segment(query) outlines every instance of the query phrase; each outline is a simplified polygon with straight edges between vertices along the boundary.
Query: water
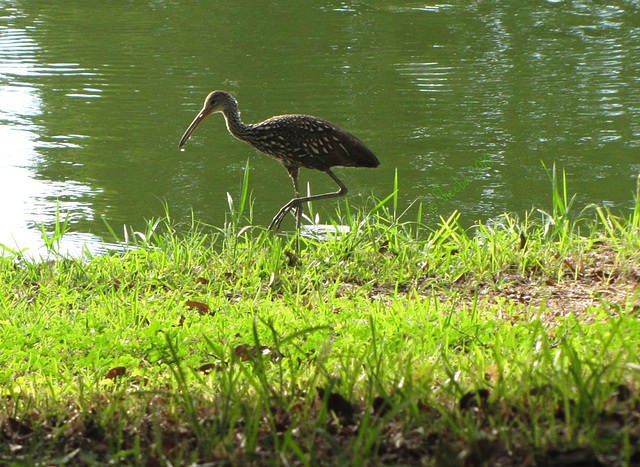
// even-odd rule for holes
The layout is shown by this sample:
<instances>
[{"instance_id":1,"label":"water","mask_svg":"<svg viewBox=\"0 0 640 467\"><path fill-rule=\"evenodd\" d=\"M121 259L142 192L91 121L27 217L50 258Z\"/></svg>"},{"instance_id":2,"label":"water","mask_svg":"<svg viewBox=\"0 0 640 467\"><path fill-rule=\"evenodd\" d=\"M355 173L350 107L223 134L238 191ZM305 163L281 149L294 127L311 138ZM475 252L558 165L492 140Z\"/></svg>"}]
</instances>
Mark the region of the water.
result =
<instances>
[{"instance_id":1,"label":"water","mask_svg":"<svg viewBox=\"0 0 640 467\"><path fill-rule=\"evenodd\" d=\"M640 165L640 3L628 1L605 6L597 2L471 2L427 5L417 2L271 2L171 1L137 2L68 0L44 7L41 2L0 0L0 209L0 245L35 252L42 246L40 225L53 232L57 209L70 220L71 231L63 240L64 249L77 253L84 247L99 254L113 241L104 221L119 233L125 224L135 230L144 230L145 220L163 215L165 201L176 222L194 218L213 225L224 223L228 192L238 197L246 160L250 160L255 222L265 225L294 192L283 167L228 135L220 114L208 118L181 152L176 145L210 90L225 89L236 95L245 122L257 122L279 113L307 113L323 117L359 136L378 156L382 164L378 169L335 169L350 189L349 202L361 206L370 194L383 198L392 191L395 169L399 175L401 207L417 200L425 204L425 221L432 223L458 209L467 224L509 211L522 214L533 206L550 209L550 188L541 162L566 169L571 190L578 193L578 208L593 203L604 204L628 213ZM300 180L317 193L336 189L327 175L303 170ZM335 206L334 199L314 205L324 222ZM482 171L474 168L489 156ZM293 228L293 216L283 226Z\"/></svg>"}]
</instances>

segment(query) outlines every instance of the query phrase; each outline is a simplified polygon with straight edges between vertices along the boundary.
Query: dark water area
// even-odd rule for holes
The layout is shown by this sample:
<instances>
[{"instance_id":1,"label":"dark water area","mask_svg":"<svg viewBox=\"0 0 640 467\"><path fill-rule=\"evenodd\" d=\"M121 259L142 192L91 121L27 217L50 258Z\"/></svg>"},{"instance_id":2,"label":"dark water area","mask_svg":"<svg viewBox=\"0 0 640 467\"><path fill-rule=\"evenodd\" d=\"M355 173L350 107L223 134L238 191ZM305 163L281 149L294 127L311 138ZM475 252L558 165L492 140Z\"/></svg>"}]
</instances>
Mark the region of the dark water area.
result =
<instances>
[{"instance_id":1,"label":"dark water area","mask_svg":"<svg viewBox=\"0 0 640 467\"><path fill-rule=\"evenodd\" d=\"M177 148L180 138L211 90L224 89L236 95L245 122L256 122L281 113L305 113L323 117L358 136L376 153L382 164L378 169L335 169L349 188L349 203L361 207L370 195L382 198L392 192L397 169L401 209L416 201L423 203L426 223L433 224L457 209L465 225L511 212L522 215L533 206L551 209L550 183L541 163L566 170L570 191L577 193L577 209L593 203L606 205L623 214L629 212L640 166L640 3L634 0L605 6L598 2L467 2L463 5L408 2L202 2L170 1L137 2L69 0L50 5L28 0L0 2L0 245L37 251L41 244L39 225L53 232L57 211L69 218L71 231L62 242L71 253L86 247L97 253L112 239L104 220L118 233L126 225L141 231L147 219L163 216L165 201L175 221L196 220L221 226L228 210L227 192L237 199L248 159L254 203L254 223L265 225L294 192L284 168L229 135L219 114L204 121L182 152ZM303 170L300 179L314 194L336 189L325 174ZM327 200L314 204L322 223L341 201ZM293 215L282 226L293 229Z\"/></svg>"}]
</instances>

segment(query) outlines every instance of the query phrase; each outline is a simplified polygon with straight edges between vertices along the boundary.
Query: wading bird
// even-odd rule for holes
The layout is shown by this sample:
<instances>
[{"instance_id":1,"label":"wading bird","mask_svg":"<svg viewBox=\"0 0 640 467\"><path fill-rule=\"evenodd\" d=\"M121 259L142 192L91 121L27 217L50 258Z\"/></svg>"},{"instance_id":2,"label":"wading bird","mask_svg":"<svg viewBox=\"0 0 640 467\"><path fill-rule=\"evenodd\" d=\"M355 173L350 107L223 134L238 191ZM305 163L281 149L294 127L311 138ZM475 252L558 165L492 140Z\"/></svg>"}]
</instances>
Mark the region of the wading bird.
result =
<instances>
[{"instance_id":1,"label":"wading bird","mask_svg":"<svg viewBox=\"0 0 640 467\"><path fill-rule=\"evenodd\" d=\"M179 143L179 147L183 146L200 123L212 113L221 112L225 119L228 130L235 137L248 143L259 151L280 162L287 171L293 181L295 197L281 208L270 224L269 229L278 229L283 219L290 210L296 209L296 228L300 227L303 204L310 201L342 196L348 192L347 188L330 169L335 166L354 167L376 167L380 164L373 152L354 136L325 120L313 116L292 114L275 116L260 123L252 124L244 124L241 120L237 102L233 96L223 91L213 91L206 98L203 107L186 131ZM300 197L298 174L300 167L319 170L330 176L340 187L336 192Z\"/></svg>"}]
</instances>

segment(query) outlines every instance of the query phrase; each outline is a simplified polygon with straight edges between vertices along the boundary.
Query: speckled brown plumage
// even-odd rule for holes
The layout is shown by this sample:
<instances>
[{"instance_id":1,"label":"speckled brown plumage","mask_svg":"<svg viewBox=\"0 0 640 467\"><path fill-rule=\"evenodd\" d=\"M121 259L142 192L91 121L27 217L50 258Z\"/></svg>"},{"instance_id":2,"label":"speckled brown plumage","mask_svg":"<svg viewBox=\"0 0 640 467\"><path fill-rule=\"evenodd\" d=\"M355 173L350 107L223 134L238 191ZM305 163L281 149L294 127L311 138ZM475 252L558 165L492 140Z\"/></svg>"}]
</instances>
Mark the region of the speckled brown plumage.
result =
<instances>
[{"instance_id":1,"label":"speckled brown plumage","mask_svg":"<svg viewBox=\"0 0 640 467\"><path fill-rule=\"evenodd\" d=\"M293 181L296 197L284 206L274 218L269 227L277 229L287 212L295 208L297 216L297 224L299 228L302 211L302 206L305 202L344 195L348 190L330 169L335 166L352 167L377 167L379 162L375 154L356 137L325 120L313 116L292 114L276 116L256 124L246 124L241 121L237 102L229 93L222 91L214 91L207 96L203 107L185 133L180 142L181 148L202 120L212 113L219 112L223 113L228 129L233 136L248 143L261 152L279 161L287 170ZM300 197L298 182L298 171L300 167L324 171L339 185L340 190L336 192L304 197Z\"/></svg>"}]
</instances>

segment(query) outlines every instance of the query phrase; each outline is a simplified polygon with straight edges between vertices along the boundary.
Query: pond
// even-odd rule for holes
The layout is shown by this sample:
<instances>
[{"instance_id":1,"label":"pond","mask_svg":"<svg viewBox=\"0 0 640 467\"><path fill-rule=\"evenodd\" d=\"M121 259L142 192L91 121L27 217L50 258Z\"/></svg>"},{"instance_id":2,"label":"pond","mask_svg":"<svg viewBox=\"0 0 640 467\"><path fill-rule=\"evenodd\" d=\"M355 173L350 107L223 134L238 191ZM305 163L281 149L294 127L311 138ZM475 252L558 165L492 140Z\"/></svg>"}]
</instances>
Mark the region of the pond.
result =
<instances>
[{"instance_id":1,"label":"pond","mask_svg":"<svg viewBox=\"0 0 640 467\"><path fill-rule=\"evenodd\" d=\"M281 113L304 113L323 117L357 136L375 152L382 165L376 169L338 167L335 172L349 188L349 204L362 207L372 195L382 199L393 191L396 170L399 182L399 204L402 209L415 201L423 203L425 223L433 225L457 209L465 226L510 212L522 215L533 207L551 209L550 183L542 164L566 170L570 191L577 193L577 210L595 202L628 214L640 169L640 6L637 1L616 2L616 6L573 1L507 2L478 1L431 5L412 1L301 2L289 0L273 2L160 0L141 2L66 0L49 4L28 0L0 0L0 245L37 252L42 245L40 228L53 232L57 216L69 219L70 233L63 239L64 249L77 254L84 247L98 254L113 240L107 224L120 235L124 226L142 231L148 219L164 216L165 202L174 221L187 222L192 218L211 225L222 225L228 212L227 193L237 199L248 160L255 224L267 226L275 212L294 195L286 171L279 164L229 135L220 114L206 120L180 152L178 142L210 91L223 88L237 97L244 122L257 122ZM303 169L300 182L314 194L335 190L335 183L323 173ZM324 200L313 205L323 222L343 200ZM284 230L295 227L292 215L283 224Z\"/></svg>"}]
</instances>

